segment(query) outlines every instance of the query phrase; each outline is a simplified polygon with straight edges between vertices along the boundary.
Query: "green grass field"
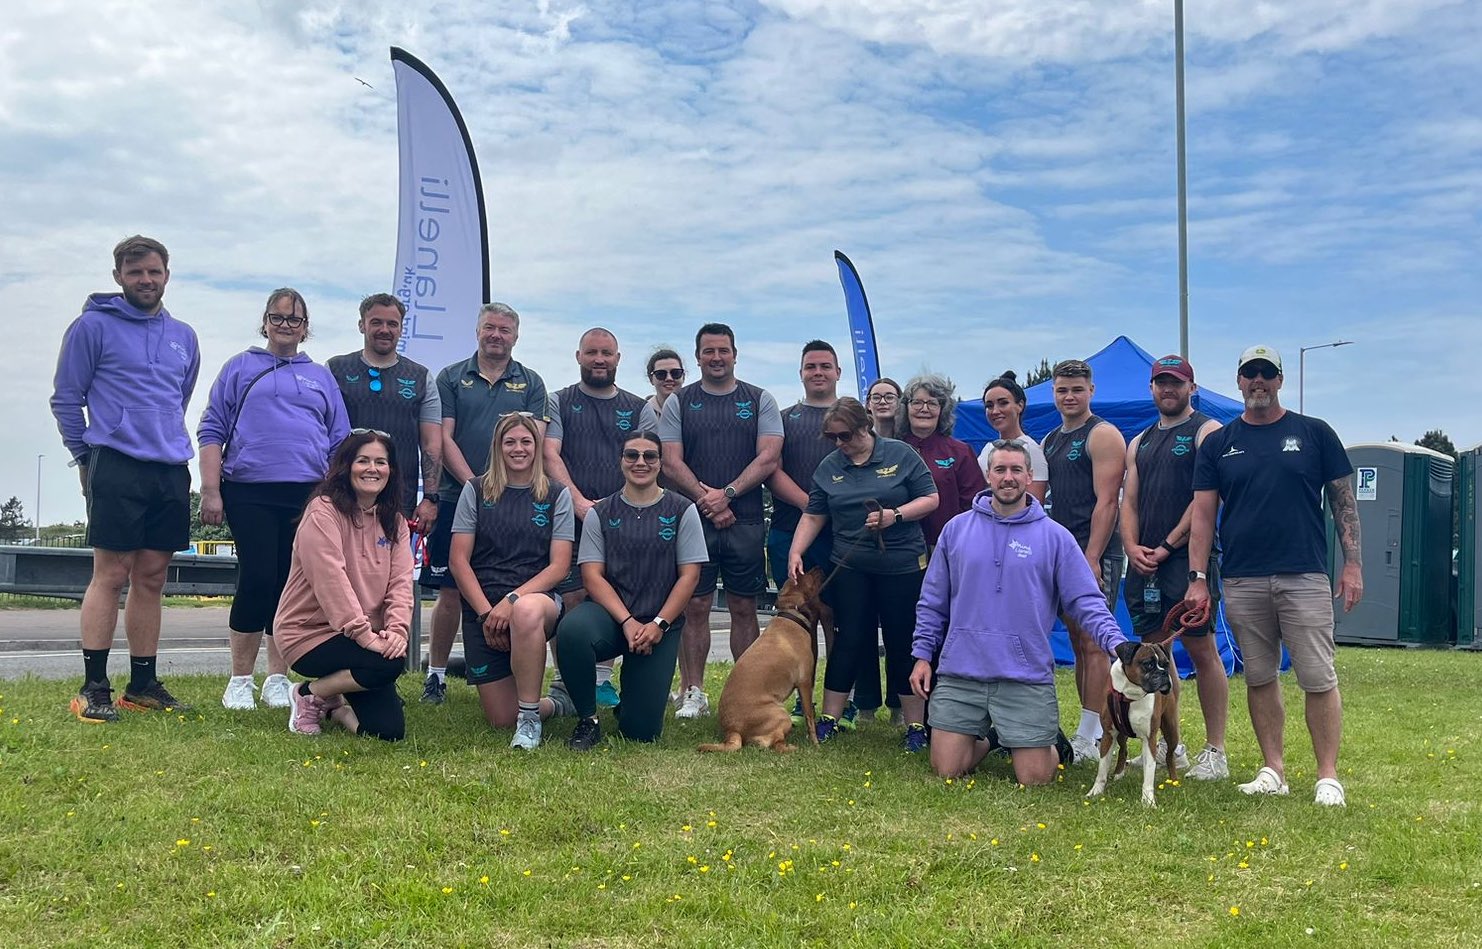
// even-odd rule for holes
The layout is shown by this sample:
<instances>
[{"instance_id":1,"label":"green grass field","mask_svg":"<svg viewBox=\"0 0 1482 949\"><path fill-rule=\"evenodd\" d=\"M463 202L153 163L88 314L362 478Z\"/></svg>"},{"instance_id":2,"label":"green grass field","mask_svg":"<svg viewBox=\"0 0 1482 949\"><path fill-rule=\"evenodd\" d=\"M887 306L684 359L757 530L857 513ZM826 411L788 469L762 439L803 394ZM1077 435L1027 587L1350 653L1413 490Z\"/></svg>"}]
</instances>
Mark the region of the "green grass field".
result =
<instances>
[{"instance_id":1,"label":"green grass field","mask_svg":"<svg viewBox=\"0 0 1482 949\"><path fill-rule=\"evenodd\" d=\"M1476 688L1482 654L1342 649L1338 656L1348 713L1341 769L1350 801L1346 810L1317 809L1299 693L1287 682L1290 798L1246 799L1232 784L1163 786L1156 812L1139 804L1135 777L1114 784L1105 799L1085 802L1091 767L1073 767L1050 789L1018 789L1001 762L956 783L931 777L925 759L897 752L895 732L882 722L798 754L697 755L694 744L712 738L713 721L671 723L658 746L610 745L585 757L566 751L571 720L547 725L547 746L522 754L481 724L474 692L456 681L443 708L417 706L418 682L403 679L411 738L399 746L329 734L316 739L287 733L285 711L225 712L218 677L170 680L178 696L199 702L198 713L130 715L114 726L81 726L64 709L75 682L0 681L0 943L9 945L496 946L1316 946L1482 946L1482 701ZM1258 767L1240 678L1232 682L1231 765L1242 780ZM1203 735L1191 682L1185 684L1185 734ZM1067 676L1060 688L1067 723L1075 694ZM711 668L713 696L726 668Z\"/></svg>"}]
</instances>

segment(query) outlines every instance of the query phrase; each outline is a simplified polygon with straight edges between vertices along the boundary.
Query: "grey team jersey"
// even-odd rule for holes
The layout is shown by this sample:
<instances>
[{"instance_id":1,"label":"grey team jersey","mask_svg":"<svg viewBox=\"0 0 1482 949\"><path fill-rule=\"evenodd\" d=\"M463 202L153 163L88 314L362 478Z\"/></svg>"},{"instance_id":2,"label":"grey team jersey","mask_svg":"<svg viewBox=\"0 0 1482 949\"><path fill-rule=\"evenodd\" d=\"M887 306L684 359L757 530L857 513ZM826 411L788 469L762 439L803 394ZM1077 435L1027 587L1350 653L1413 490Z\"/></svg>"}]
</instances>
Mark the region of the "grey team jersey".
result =
<instances>
[{"instance_id":1,"label":"grey team jersey","mask_svg":"<svg viewBox=\"0 0 1482 949\"><path fill-rule=\"evenodd\" d=\"M706 392L700 383L694 383L679 390L667 401L659 423L659 436L664 443L682 443L686 465L701 482L713 488L723 488L744 471L757 456L757 439L763 436L783 437L785 433L776 400L759 387L737 380L734 389L724 395ZM761 523L763 519L762 486L757 486L732 500L731 509L739 523Z\"/></svg>"},{"instance_id":2,"label":"grey team jersey","mask_svg":"<svg viewBox=\"0 0 1482 949\"><path fill-rule=\"evenodd\" d=\"M619 460L624 438L632 431L657 429L657 415L643 397L620 389L606 398L598 397L582 390L579 385L571 385L549 396L551 421L544 437L561 442L560 456L576 489L589 500L595 501L618 491L624 483Z\"/></svg>"},{"instance_id":3,"label":"grey team jersey","mask_svg":"<svg viewBox=\"0 0 1482 949\"><path fill-rule=\"evenodd\" d=\"M780 459L781 470L806 494L811 490L814 473L822 460L834 450L833 444L821 435L823 419L832 406L812 406L799 402L781 412L785 436ZM771 528L783 532L794 532L803 512L774 496Z\"/></svg>"},{"instance_id":4,"label":"grey team jersey","mask_svg":"<svg viewBox=\"0 0 1482 949\"><path fill-rule=\"evenodd\" d=\"M535 502L531 486L506 486L498 501L484 500L481 479L475 478L464 484L454 517L452 532L475 535L470 563L487 597L494 602L527 581L550 564L550 544L553 539L572 541L575 536L574 516L570 495L564 486L553 481L544 502Z\"/></svg>"},{"instance_id":5,"label":"grey team jersey","mask_svg":"<svg viewBox=\"0 0 1482 949\"><path fill-rule=\"evenodd\" d=\"M578 563L604 563L604 575L634 616L646 622L658 614L678 578L678 565L709 561L699 514L694 504L677 492L665 491L654 503L644 506L633 505L619 492L600 501L586 514Z\"/></svg>"}]
</instances>

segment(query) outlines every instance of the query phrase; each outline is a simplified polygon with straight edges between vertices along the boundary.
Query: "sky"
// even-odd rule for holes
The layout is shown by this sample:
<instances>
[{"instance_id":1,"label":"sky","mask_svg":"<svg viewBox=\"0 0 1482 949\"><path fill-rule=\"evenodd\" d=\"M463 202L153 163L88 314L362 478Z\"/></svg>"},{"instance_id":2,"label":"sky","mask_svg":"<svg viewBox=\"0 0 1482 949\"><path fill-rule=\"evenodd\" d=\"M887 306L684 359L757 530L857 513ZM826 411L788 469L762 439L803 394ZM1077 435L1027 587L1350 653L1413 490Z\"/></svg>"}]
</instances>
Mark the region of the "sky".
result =
<instances>
[{"instance_id":1,"label":"sky","mask_svg":"<svg viewBox=\"0 0 1482 949\"><path fill-rule=\"evenodd\" d=\"M43 523L81 518L84 504L47 407L58 346L87 293L111 288L111 246L136 231L161 239L173 254L166 306L199 332L204 368L188 418L192 430L220 364L253 343L268 290L291 284L308 297L315 334L304 349L317 360L359 348L355 303L390 286L396 243L397 129L389 46L402 46L433 67L458 101L479 156L490 223L493 295L523 314L517 357L558 388L574 381L578 334L596 324L616 330L626 357L618 382L641 391L643 358L659 344L688 351L700 323L720 319L737 331L739 376L794 401L800 344L815 335L835 342L852 380L844 306L832 253L842 249L857 264L873 307L883 371L899 380L928 369L949 374L965 399L1002 370L1093 353L1122 333L1156 355L1179 349L1172 2L1065 0L612 0L512 2L123 2L60 0L12 9L0 24L0 285L9 301L2 331L11 366L0 468L0 501L15 494L33 517L39 483ZM1482 442L1482 319L1482 4L1444 0L1205 0L1186 11L1191 363L1204 386L1233 395L1237 353L1256 341L1279 347L1287 362L1286 404L1296 408L1298 348L1344 339L1355 344L1307 356L1305 404L1350 444L1443 429L1460 448Z\"/></svg>"}]
</instances>

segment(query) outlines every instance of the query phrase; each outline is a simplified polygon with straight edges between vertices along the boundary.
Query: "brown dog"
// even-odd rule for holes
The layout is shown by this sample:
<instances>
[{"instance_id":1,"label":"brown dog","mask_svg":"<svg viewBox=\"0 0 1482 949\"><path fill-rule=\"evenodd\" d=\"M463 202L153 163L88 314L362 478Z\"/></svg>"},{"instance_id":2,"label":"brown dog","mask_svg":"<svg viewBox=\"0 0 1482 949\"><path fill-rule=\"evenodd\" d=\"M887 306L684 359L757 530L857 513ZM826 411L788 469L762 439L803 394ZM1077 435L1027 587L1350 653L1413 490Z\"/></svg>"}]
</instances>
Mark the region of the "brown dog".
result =
<instances>
[{"instance_id":1,"label":"brown dog","mask_svg":"<svg viewBox=\"0 0 1482 949\"><path fill-rule=\"evenodd\" d=\"M821 568L814 568L799 578L788 580L777 597L776 613L762 633L736 663L721 692L717 719L723 743L701 744L697 750L705 752L738 751L745 743L786 753L795 749L785 741L793 726L790 713L782 705L796 689L801 695L809 737L817 744L813 695L816 661L816 638L821 608L819 594L826 577Z\"/></svg>"},{"instance_id":2,"label":"brown dog","mask_svg":"<svg viewBox=\"0 0 1482 949\"><path fill-rule=\"evenodd\" d=\"M1119 645L1110 672L1110 685L1106 705L1102 714L1103 735L1099 743L1100 759L1096 779L1087 796L1096 797L1103 793L1112 768L1111 753L1115 742L1118 752L1114 778L1120 778L1126 769L1128 738L1141 738L1143 773L1142 801L1149 806L1155 806L1155 748L1160 731L1166 743L1167 770L1170 780L1177 780L1175 756L1179 740L1178 712L1179 678L1171 655L1171 644L1129 641Z\"/></svg>"}]
</instances>

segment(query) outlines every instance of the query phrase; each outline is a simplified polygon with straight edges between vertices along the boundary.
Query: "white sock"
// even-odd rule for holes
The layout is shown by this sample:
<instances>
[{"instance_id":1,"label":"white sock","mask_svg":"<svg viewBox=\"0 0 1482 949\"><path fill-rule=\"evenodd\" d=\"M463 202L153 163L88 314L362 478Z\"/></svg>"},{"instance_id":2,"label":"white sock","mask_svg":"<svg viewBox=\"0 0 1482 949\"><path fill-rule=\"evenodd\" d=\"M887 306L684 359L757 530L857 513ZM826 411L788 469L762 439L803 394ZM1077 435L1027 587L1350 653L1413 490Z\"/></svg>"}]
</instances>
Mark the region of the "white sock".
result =
<instances>
[{"instance_id":1,"label":"white sock","mask_svg":"<svg viewBox=\"0 0 1482 949\"><path fill-rule=\"evenodd\" d=\"M438 667L429 666L428 673L429 678L435 677L440 683L445 681L446 670L446 666Z\"/></svg>"},{"instance_id":2,"label":"white sock","mask_svg":"<svg viewBox=\"0 0 1482 949\"><path fill-rule=\"evenodd\" d=\"M1098 741L1102 736L1100 713L1082 708L1081 716L1076 735L1092 741Z\"/></svg>"},{"instance_id":3,"label":"white sock","mask_svg":"<svg viewBox=\"0 0 1482 949\"><path fill-rule=\"evenodd\" d=\"M596 667L596 684L598 687L611 682L613 673L612 663L599 663Z\"/></svg>"},{"instance_id":4,"label":"white sock","mask_svg":"<svg viewBox=\"0 0 1482 949\"><path fill-rule=\"evenodd\" d=\"M250 685L255 683L253 675L247 675L237 676L235 675L231 677L231 683L244 682L244 681Z\"/></svg>"}]
</instances>

